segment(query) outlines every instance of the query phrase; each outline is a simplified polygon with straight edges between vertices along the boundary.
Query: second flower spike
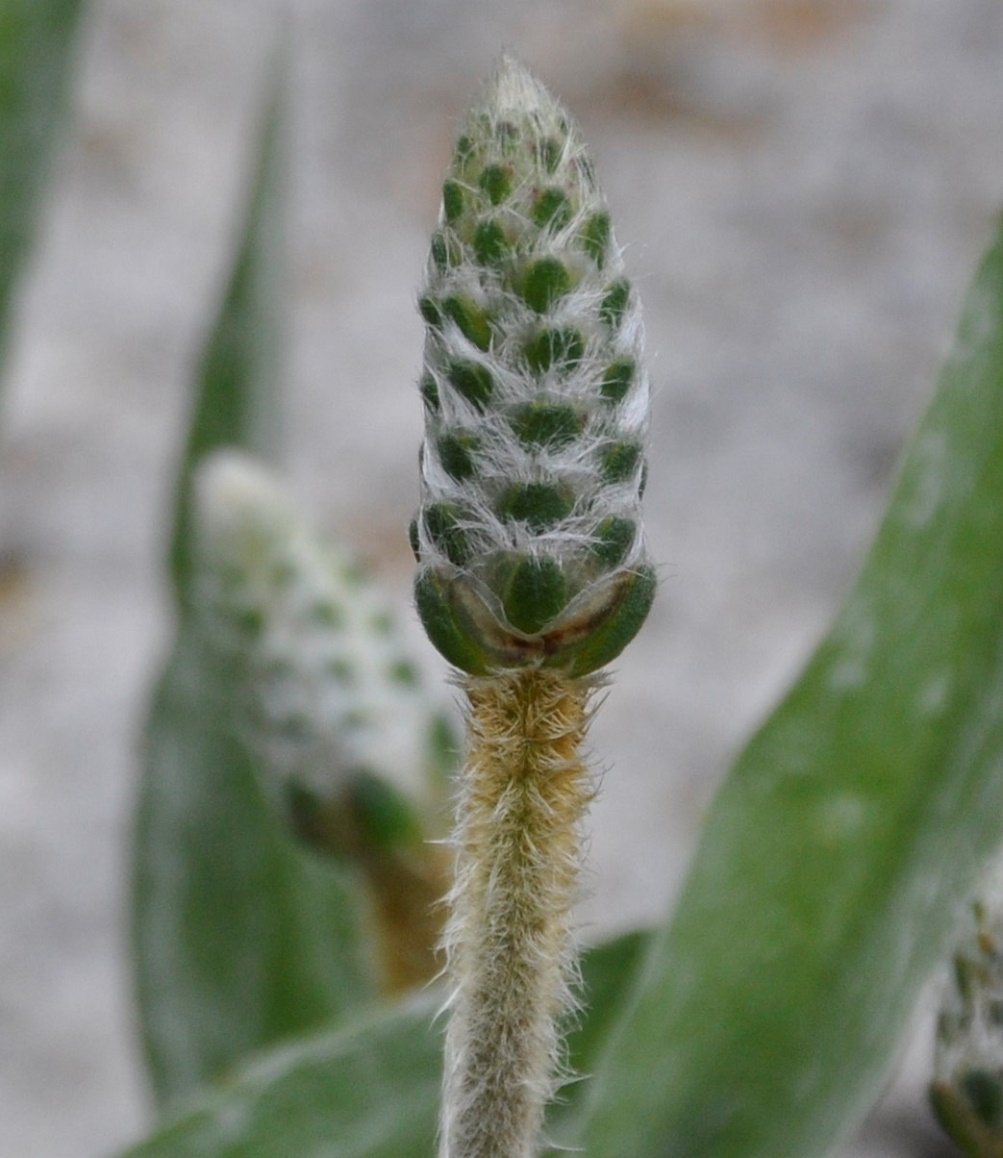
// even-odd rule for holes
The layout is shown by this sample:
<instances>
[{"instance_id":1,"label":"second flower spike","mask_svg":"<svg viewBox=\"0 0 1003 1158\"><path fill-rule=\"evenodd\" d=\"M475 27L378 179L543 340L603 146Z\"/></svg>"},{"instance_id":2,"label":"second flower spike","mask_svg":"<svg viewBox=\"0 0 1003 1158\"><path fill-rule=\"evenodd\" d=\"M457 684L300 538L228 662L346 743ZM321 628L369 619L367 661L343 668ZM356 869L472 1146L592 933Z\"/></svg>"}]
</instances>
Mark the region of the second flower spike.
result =
<instances>
[{"instance_id":1,"label":"second flower spike","mask_svg":"<svg viewBox=\"0 0 1003 1158\"><path fill-rule=\"evenodd\" d=\"M418 609L432 642L451 663L471 674L543 663L574 677L592 673L614 659L638 631L651 605L656 579L646 556L640 514L649 408L640 307L612 233L606 204L578 129L544 87L519 64L506 56L469 115L455 146L420 303L427 330L421 388L426 412L421 509L412 527L412 544L421 565L415 586Z\"/></svg>"}]
</instances>

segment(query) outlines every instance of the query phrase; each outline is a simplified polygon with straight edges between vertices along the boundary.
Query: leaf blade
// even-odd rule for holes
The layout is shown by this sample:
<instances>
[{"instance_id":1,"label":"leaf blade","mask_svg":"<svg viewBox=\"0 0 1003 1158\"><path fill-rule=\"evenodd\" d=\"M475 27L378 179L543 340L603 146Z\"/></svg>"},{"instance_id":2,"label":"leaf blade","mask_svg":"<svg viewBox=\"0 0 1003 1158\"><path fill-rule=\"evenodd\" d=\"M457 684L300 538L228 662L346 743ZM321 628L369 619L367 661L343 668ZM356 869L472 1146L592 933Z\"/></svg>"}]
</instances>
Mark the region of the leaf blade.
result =
<instances>
[{"instance_id":1,"label":"leaf blade","mask_svg":"<svg viewBox=\"0 0 1003 1158\"><path fill-rule=\"evenodd\" d=\"M8 321L13 295L34 236L51 159L65 117L68 92L80 21L84 8L83 0L7 0L0 12L0 360L8 341Z\"/></svg>"},{"instance_id":2,"label":"leaf blade","mask_svg":"<svg viewBox=\"0 0 1003 1158\"><path fill-rule=\"evenodd\" d=\"M128 1152L123 1158L284 1158L291 1154L323 1154L328 1158L430 1158L434 1152L442 1059L441 1026L435 1015L441 1006L432 996L423 995L393 1008L380 1010L341 1029L276 1048L251 1061L223 1088ZM569 1054L573 1066L587 1072L598 1052L621 998L641 958L648 934L631 933L584 953L583 981L591 1012L569 1036ZM560 1132L577 1111L583 1084L571 1085L550 1126Z\"/></svg>"},{"instance_id":3,"label":"leaf blade","mask_svg":"<svg viewBox=\"0 0 1003 1158\"><path fill-rule=\"evenodd\" d=\"M398 1158L402 1155L432 1155L434 1146L441 1043L432 1023L435 1006L426 999L380 1013L356 1025L274 1050L248 1065L229 1089L204 1100L203 1104L130 1151L122 1158L285 1158L292 1154L324 1154L336 1158Z\"/></svg>"},{"instance_id":4,"label":"leaf blade","mask_svg":"<svg viewBox=\"0 0 1003 1158\"><path fill-rule=\"evenodd\" d=\"M149 1070L159 1099L168 1105L232 1067L239 1058L263 1045L332 1021L372 995L360 949L358 900L351 884L329 865L304 856L281 831L259 787L252 756L223 725L228 707L211 694L221 681L205 677L213 669L191 633L185 631L156 693L147 732L144 777L137 819L133 890L133 931L137 993Z\"/></svg>"},{"instance_id":5,"label":"leaf blade","mask_svg":"<svg viewBox=\"0 0 1003 1158\"><path fill-rule=\"evenodd\" d=\"M697 857L674 919L654 948L633 1006L601 1068L585 1128L590 1154L733 1158L823 1154L867 1107L922 982L944 951L955 907L969 891L980 861L1003 834L1003 230L974 281L935 399L915 438L869 560L834 627L791 692L743 753L711 809Z\"/></svg>"},{"instance_id":6,"label":"leaf blade","mask_svg":"<svg viewBox=\"0 0 1003 1158\"><path fill-rule=\"evenodd\" d=\"M224 1073L248 1052L337 1018L374 996L362 947L358 892L345 875L298 850L280 827L260 789L254 755L237 737L233 724L233 680L202 640L193 613L192 478L200 460L219 445L238 446L269 455L274 447L278 403L281 260L281 73L276 76L263 125L248 211L228 289L202 361L190 429L180 465L169 557L180 626L175 647L156 688L146 727L133 842L131 918L135 985L145 1056L159 1103L174 1104L205 1082Z\"/></svg>"},{"instance_id":7,"label":"leaf blade","mask_svg":"<svg viewBox=\"0 0 1003 1158\"><path fill-rule=\"evenodd\" d=\"M198 388L179 470L169 548L169 568L182 613L188 612L192 577L193 527L193 475L198 464L210 451L227 446L245 449L270 462L277 455L280 424L280 361L284 325L283 306L284 260L283 114L282 67L277 67L264 117L251 182L251 191L235 259L221 305L196 374Z\"/></svg>"}]
</instances>

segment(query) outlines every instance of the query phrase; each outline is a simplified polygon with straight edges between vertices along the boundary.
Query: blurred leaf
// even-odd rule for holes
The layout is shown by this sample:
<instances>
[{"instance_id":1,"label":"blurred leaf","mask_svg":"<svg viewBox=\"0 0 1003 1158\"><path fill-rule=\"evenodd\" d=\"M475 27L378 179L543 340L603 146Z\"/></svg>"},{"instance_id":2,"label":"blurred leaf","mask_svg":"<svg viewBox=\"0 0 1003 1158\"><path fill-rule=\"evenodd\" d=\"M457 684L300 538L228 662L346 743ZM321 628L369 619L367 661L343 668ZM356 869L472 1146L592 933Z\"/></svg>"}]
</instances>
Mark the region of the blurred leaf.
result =
<instances>
[{"instance_id":1,"label":"blurred leaf","mask_svg":"<svg viewBox=\"0 0 1003 1158\"><path fill-rule=\"evenodd\" d=\"M148 1063L159 1099L169 1103L226 1071L248 1053L268 1043L323 1025L373 997L360 944L355 890L329 864L302 853L279 828L273 810L261 792L249 752L227 729L226 674L213 668L190 630L185 629L156 693L147 730L143 781L136 835L133 930L137 987Z\"/></svg>"},{"instance_id":2,"label":"blurred leaf","mask_svg":"<svg viewBox=\"0 0 1003 1158\"><path fill-rule=\"evenodd\" d=\"M582 958L582 1012L574 1019L566 1040L568 1071L573 1076L547 1110L546 1138L563 1141L573 1137L573 1131L581 1115L595 1069L624 1010L624 1002L630 994L651 939L650 933L638 931L619 936L599 946L586 950Z\"/></svg>"},{"instance_id":3,"label":"blurred leaf","mask_svg":"<svg viewBox=\"0 0 1003 1158\"><path fill-rule=\"evenodd\" d=\"M294 846L278 824L260 790L251 753L235 736L231 723L232 675L209 659L189 613L191 588L190 480L200 457L222 444L267 451L273 439L278 397L277 355L280 205L277 184L279 129L276 94L265 128L251 205L232 281L202 365L192 426L182 464L171 556L181 621L177 645L157 688L147 726L134 842L133 931L136 984L146 1055L158 1099L171 1102L229 1069L249 1051L329 1021L373 996L361 950L354 889L328 864L315 861Z\"/></svg>"},{"instance_id":4,"label":"blurred leaf","mask_svg":"<svg viewBox=\"0 0 1003 1158\"><path fill-rule=\"evenodd\" d=\"M625 1022L600 1067L584 1132L591 1158L767 1158L822 1155L859 1119L874 1097L920 987L947 948L948 937L982 862L1003 836L1003 230L973 285L933 404L913 442L880 533L856 588L801 679L746 749L712 807L692 872L672 924L656 944Z\"/></svg>"},{"instance_id":5,"label":"blurred leaf","mask_svg":"<svg viewBox=\"0 0 1003 1158\"><path fill-rule=\"evenodd\" d=\"M437 1005L426 997L390 1011L383 1010L340 1031L279 1048L250 1063L231 1084L133 1150L126 1158L288 1158L292 1155L331 1158L433 1158L442 1063L441 1026L433 1021ZM568 1042L572 1064L588 1070L632 975L647 937L633 933L584 954L583 973L589 1009ZM578 1103L577 1085L566 1090L568 1112Z\"/></svg>"},{"instance_id":6,"label":"blurred leaf","mask_svg":"<svg viewBox=\"0 0 1003 1158\"><path fill-rule=\"evenodd\" d=\"M288 1158L311 1155L333 1158L430 1158L434 1151L441 1064L441 1034L432 1023L436 1006L424 1000L391 1010L381 1010L370 1019L336 1032L277 1049L246 1067L230 1088L206 1099L201 1106L162 1130L152 1139L128 1152L127 1158Z\"/></svg>"},{"instance_id":7,"label":"blurred leaf","mask_svg":"<svg viewBox=\"0 0 1003 1158\"><path fill-rule=\"evenodd\" d=\"M273 460L278 449L280 426L280 388L284 277L283 105L281 84L276 79L262 130L250 199L229 284L197 372L198 389L180 469L170 550L170 570L181 609L188 610L192 562L192 481L195 468L209 452L222 447L244 448L265 460Z\"/></svg>"},{"instance_id":8,"label":"blurred leaf","mask_svg":"<svg viewBox=\"0 0 1003 1158\"><path fill-rule=\"evenodd\" d=\"M79 22L84 5L81 0L5 0L0 6L0 360L6 345L10 305L16 281L28 252L43 199L42 192L51 156L63 125Z\"/></svg>"}]
</instances>

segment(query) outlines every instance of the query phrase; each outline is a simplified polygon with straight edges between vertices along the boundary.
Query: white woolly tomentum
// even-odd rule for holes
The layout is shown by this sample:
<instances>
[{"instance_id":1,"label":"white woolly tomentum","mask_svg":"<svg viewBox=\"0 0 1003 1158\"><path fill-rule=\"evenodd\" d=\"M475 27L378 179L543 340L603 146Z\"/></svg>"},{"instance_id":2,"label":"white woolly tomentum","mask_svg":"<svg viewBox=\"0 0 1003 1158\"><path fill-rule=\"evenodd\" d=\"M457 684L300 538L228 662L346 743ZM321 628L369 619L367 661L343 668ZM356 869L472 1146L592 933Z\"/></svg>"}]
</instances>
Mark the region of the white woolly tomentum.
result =
<instances>
[{"instance_id":1,"label":"white woolly tomentum","mask_svg":"<svg viewBox=\"0 0 1003 1158\"><path fill-rule=\"evenodd\" d=\"M470 674L539 663L574 675L589 674L612 660L634 636L649 611L655 583L645 552L640 512L650 389L643 359L640 307L612 233L608 210L578 128L540 82L507 57L472 110L456 143L419 306L428 328L421 386L426 416L420 512L412 527L412 543L421 565L416 582L417 607L431 640L450 662Z\"/></svg>"},{"instance_id":2,"label":"white woolly tomentum","mask_svg":"<svg viewBox=\"0 0 1003 1158\"><path fill-rule=\"evenodd\" d=\"M282 788L285 801L347 802L387 839L419 825L420 802L428 799L436 749L445 726L433 710L416 668L405 652L388 607L355 565L320 539L268 472L243 455L224 451L203 465L196 482L198 601L201 626L212 647L231 670L242 727L264 759L273 782Z\"/></svg>"},{"instance_id":3,"label":"white woolly tomentum","mask_svg":"<svg viewBox=\"0 0 1003 1158\"><path fill-rule=\"evenodd\" d=\"M538 1151L546 1106L561 1078L561 1020L571 1004L575 975L573 911L581 862L584 818L595 784L582 752L599 671L628 645L648 613L656 586L640 523L649 404L639 303L612 235L608 211L579 131L544 86L506 57L462 126L446 181L419 307L427 326L421 389L427 420L421 467L421 507L412 527L418 611L433 645L460 671L468 706L466 758L458 781L454 878L444 939L450 983L440 1134L440 1158L532 1158Z\"/></svg>"}]
</instances>

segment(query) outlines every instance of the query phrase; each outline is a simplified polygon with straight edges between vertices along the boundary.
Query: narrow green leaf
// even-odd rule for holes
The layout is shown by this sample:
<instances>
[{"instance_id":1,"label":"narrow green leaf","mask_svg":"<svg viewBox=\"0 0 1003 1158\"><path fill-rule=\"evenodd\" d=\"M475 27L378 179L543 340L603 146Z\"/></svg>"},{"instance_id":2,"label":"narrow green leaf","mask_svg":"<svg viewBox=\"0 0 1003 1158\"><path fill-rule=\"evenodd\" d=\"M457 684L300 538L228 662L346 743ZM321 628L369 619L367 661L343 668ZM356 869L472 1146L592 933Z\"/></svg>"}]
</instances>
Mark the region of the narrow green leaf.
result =
<instances>
[{"instance_id":1,"label":"narrow green leaf","mask_svg":"<svg viewBox=\"0 0 1003 1158\"><path fill-rule=\"evenodd\" d=\"M229 1069L249 1051L330 1021L373 996L360 946L355 889L332 869L293 847L261 793L253 757L233 732L233 676L211 661L190 613L192 573L191 477L201 457L222 444L267 451L273 441L278 395L277 353L280 207L276 185L280 131L276 96L267 118L248 216L231 282L202 364L192 425L182 462L171 554L180 622L178 642L154 696L146 731L134 840L132 924L136 988L145 1050L156 1095L163 1104L176 1100Z\"/></svg>"},{"instance_id":2,"label":"narrow green leaf","mask_svg":"<svg viewBox=\"0 0 1003 1158\"><path fill-rule=\"evenodd\" d=\"M5 0L0 7L0 361L6 345L9 309L17 278L29 250L43 198L42 193L51 157L63 125L80 17L84 7L82 0Z\"/></svg>"},{"instance_id":3,"label":"narrow green leaf","mask_svg":"<svg viewBox=\"0 0 1003 1158\"><path fill-rule=\"evenodd\" d=\"M374 1018L334 1033L279 1048L248 1066L229 1088L205 1100L202 1105L129 1152L123 1158L391 1158L431 1158L434 1148L441 1067L441 1036L433 1024L435 1006L426 1000L378 1013Z\"/></svg>"},{"instance_id":4,"label":"narrow green leaf","mask_svg":"<svg viewBox=\"0 0 1003 1158\"><path fill-rule=\"evenodd\" d=\"M712 807L695 864L673 922L656 944L627 1017L601 1066L583 1130L590 1158L767 1158L824 1155L872 1101L920 986L943 954L958 911L984 858L1003 837L1003 230L971 289L935 399L913 442L880 533L856 588L799 682L746 749Z\"/></svg>"},{"instance_id":5,"label":"narrow green leaf","mask_svg":"<svg viewBox=\"0 0 1003 1158\"><path fill-rule=\"evenodd\" d=\"M433 1158L442 1063L441 1026L435 1020L436 1003L427 996L391 1010L382 1010L341 1030L280 1047L251 1062L222 1089L129 1152L125 1158L283 1158L312 1155L325 1158ZM646 934L630 934L584 954L583 977L589 1009L568 1039L570 1065L587 1074L607 1035L647 943ZM568 1086L550 1124L558 1132L577 1109L585 1082Z\"/></svg>"},{"instance_id":6,"label":"narrow green leaf","mask_svg":"<svg viewBox=\"0 0 1003 1158\"><path fill-rule=\"evenodd\" d=\"M146 736L145 773L137 823L133 895L136 978L147 1056L155 1091L167 1103L230 1069L241 1057L263 1045L329 1022L373 996L359 948L358 912L353 888L328 863L302 854L281 829L259 786L251 754L227 729L226 675L212 667L191 630L184 631L157 691Z\"/></svg>"},{"instance_id":7,"label":"narrow green leaf","mask_svg":"<svg viewBox=\"0 0 1003 1158\"><path fill-rule=\"evenodd\" d=\"M624 1011L624 1004L630 994L650 941L650 933L638 931L619 936L584 953L581 961L582 977L581 997L583 1008L574 1018L566 1039L567 1072L572 1076L548 1109L544 1135L553 1141L570 1143L579 1122L595 1069Z\"/></svg>"},{"instance_id":8,"label":"narrow green leaf","mask_svg":"<svg viewBox=\"0 0 1003 1158\"><path fill-rule=\"evenodd\" d=\"M191 485L195 467L212 450L226 446L244 448L269 461L277 453L280 427L280 359L283 322L284 234L282 91L277 78L264 122L248 207L233 268L220 310L197 371L198 390L180 468L170 549L170 570L181 609L187 610L193 547Z\"/></svg>"}]
</instances>

